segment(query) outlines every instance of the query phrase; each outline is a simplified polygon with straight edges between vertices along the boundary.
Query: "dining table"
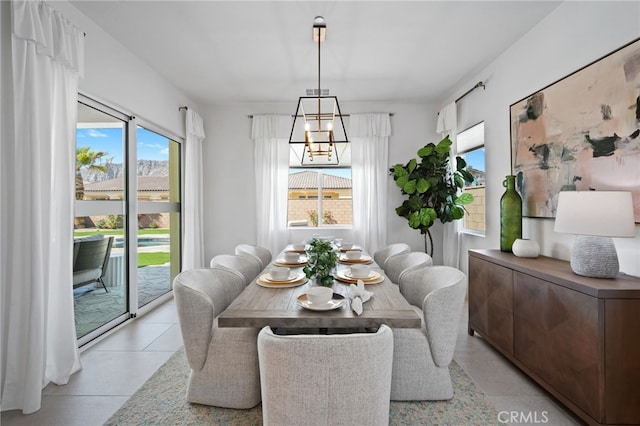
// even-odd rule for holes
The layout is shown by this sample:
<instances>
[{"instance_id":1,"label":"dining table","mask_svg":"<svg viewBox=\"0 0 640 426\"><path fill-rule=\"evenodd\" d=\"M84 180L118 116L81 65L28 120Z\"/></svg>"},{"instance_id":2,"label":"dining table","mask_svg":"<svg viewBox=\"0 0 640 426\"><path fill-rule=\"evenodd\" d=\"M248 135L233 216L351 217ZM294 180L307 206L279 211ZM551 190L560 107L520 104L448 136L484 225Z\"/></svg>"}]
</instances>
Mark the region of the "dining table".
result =
<instances>
[{"instance_id":1,"label":"dining table","mask_svg":"<svg viewBox=\"0 0 640 426\"><path fill-rule=\"evenodd\" d=\"M261 327L300 329L377 329L382 323L394 328L421 328L421 318L402 295L396 284L392 283L370 256L363 251L362 258L355 260L346 258L344 252L339 253L339 261L335 270L335 279L332 285L334 296L330 305L320 310L313 309L307 302L306 293L315 283L304 276L303 268L308 260L304 253L298 262L288 263L283 257L284 253L292 249L288 246L254 279L218 317L218 327ZM357 282L350 274L350 265L355 264L371 264L371 276L376 278L364 280L366 290L372 293L371 298L362 304L362 312L358 315L351 306L350 285ZM291 268L291 284L270 284L268 272L279 265Z\"/></svg>"}]
</instances>

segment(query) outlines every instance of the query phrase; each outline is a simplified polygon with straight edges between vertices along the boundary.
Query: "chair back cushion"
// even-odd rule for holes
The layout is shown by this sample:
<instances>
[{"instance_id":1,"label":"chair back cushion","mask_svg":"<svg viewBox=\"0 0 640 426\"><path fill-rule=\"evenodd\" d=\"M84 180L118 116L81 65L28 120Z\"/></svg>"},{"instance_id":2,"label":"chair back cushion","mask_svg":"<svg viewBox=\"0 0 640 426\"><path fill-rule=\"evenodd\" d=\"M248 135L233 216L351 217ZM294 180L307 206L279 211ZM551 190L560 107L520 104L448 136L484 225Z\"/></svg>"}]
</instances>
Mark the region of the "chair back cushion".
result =
<instances>
[{"instance_id":1,"label":"chair back cushion","mask_svg":"<svg viewBox=\"0 0 640 426\"><path fill-rule=\"evenodd\" d=\"M175 301L185 350L189 364L193 369L200 370L206 360L215 317L227 308L244 287L244 280L239 276L231 271L219 269L202 268L183 271L174 278L173 286Z\"/></svg>"},{"instance_id":2,"label":"chair back cushion","mask_svg":"<svg viewBox=\"0 0 640 426\"><path fill-rule=\"evenodd\" d=\"M390 328L383 324L376 333L339 334L335 335L275 335L268 326L263 328L258 336L258 348L261 382L263 423L267 425L319 424L324 425L387 425L389 421L389 408L393 351L393 336Z\"/></svg>"},{"instance_id":3,"label":"chair back cushion","mask_svg":"<svg viewBox=\"0 0 640 426\"><path fill-rule=\"evenodd\" d=\"M272 256L271 252L267 249L263 247L255 245L245 244L239 244L235 249L235 254L240 255L252 257L258 259L260 263L261 269L265 268L272 260Z\"/></svg>"},{"instance_id":4,"label":"chair back cushion","mask_svg":"<svg viewBox=\"0 0 640 426\"><path fill-rule=\"evenodd\" d=\"M211 268L227 269L241 275L246 284L248 284L260 273L261 269L256 261L246 256L221 254L213 257L210 263Z\"/></svg>"},{"instance_id":5,"label":"chair back cushion","mask_svg":"<svg viewBox=\"0 0 640 426\"><path fill-rule=\"evenodd\" d=\"M384 269L387 260L391 257L396 255L405 253L409 253L411 250L408 244L404 243L394 243L376 251L373 256L375 262L380 268Z\"/></svg>"},{"instance_id":6,"label":"chair back cushion","mask_svg":"<svg viewBox=\"0 0 640 426\"><path fill-rule=\"evenodd\" d=\"M430 266L433 264L431 256L423 252L412 252L391 256L386 262L384 270L388 278L394 283L399 283L401 276L408 272Z\"/></svg>"},{"instance_id":7,"label":"chair back cushion","mask_svg":"<svg viewBox=\"0 0 640 426\"><path fill-rule=\"evenodd\" d=\"M73 268L74 273L85 270L101 269L108 263L108 259L113 241L113 237L108 237L94 240L90 240L82 239L74 241L74 253L76 249L77 244L77 253Z\"/></svg>"}]
</instances>

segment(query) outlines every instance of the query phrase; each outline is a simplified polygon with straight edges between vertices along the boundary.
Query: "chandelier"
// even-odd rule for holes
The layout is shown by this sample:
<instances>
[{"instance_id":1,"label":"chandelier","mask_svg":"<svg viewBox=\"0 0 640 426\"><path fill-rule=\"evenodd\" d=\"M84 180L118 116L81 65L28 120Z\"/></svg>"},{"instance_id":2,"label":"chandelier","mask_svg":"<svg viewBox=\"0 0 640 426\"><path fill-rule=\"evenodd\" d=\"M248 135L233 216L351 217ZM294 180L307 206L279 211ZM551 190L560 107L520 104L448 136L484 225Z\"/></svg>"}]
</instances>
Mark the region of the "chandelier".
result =
<instances>
[{"instance_id":1,"label":"chandelier","mask_svg":"<svg viewBox=\"0 0 640 426\"><path fill-rule=\"evenodd\" d=\"M303 166L340 166L340 153L344 151L349 142L339 104L336 96L329 96L329 89L321 89L321 43L326 39L326 24L323 17L318 16L314 19L313 32L313 41L317 42L318 52L318 84L317 89L307 89L307 96L300 96L294 117L289 143Z\"/></svg>"}]
</instances>

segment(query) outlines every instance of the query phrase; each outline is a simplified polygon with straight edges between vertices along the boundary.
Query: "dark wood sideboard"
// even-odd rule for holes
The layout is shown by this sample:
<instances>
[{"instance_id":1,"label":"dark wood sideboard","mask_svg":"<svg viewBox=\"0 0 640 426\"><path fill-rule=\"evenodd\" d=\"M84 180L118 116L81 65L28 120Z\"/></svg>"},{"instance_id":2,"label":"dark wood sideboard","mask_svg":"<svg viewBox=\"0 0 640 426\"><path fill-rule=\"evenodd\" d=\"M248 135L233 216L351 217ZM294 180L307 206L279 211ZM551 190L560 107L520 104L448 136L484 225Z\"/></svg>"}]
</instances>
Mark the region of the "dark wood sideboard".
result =
<instances>
[{"instance_id":1,"label":"dark wood sideboard","mask_svg":"<svg viewBox=\"0 0 640 426\"><path fill-rule=\"evenodd\" d=\"M469 250L469 334L479 333L490 344L588 424L619 425L640 424L640 278L622 274L615 279L600 279L583 277L573 273L568 262L542 256L535 258L522 258L496 250Z\"/></svg>"}]
</instances>

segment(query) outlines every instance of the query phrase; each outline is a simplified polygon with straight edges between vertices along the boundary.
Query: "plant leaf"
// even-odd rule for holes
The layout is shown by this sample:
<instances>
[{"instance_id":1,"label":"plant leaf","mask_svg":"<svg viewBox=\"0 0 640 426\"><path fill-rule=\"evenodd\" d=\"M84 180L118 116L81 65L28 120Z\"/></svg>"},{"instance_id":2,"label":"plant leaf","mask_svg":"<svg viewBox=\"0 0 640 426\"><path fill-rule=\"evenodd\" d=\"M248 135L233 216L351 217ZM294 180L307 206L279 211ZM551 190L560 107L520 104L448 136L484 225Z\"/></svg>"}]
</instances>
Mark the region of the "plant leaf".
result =
<instances>
[{"instance_id":1,"label":"plant leaf","mask_svg":"<svg viewBox=\"0 0 640 426\"><path fill-rule=\"evenodd\" d=\"M460 219L464 217L464 209L461 207L456 206L451 210L451 214L454 220L456 220Z\"/></svg>"},{"instance_id":2,"label":"plant leaf","mask_svg":"<svg viewBox=\"0 0 640 426\"><path fill-rule=\"evenodd\" d=\"M447 136L439 142L435 149L440 154L448 154L450 150L452 143L448 136Z\"/></svg>"},{"instance_id":3,"label":"plant leaf","mask_svg":"<svg viewBox=\"0 0 640 426\"><path fill-rule=\"evenodd\" d=\"M406 174L398 177L396 181L396 185L401 188L404 189L404 188L409 180L409 178L408 174Z\"/></svg>"},{"instance_id":4,"label":"plant leaf","mask_svg":"<svg viewBox=\"0 0 640 426\"><path fill-rule=\"evenodd\" d=\"M413 172L415 170L417 163L415 159L411 159L407 165L408 171L409 174Z\"/></svg>"},{"instance_id":5,"label":"plant leaf","mask_svg":"<svg viewBox=\"0 0 640 426\"><path fill-rule=\"evenodd\" d=\"M474 201L474 197L471 193L465 192L458 196L455 200L455 204L463 205L467 205L472 203Z\"/></svg>"},{"instance_id":6,"label":"plant leaf","mask_svg":"<svg viewBox=\"0 0 640 426\"><path fill-rule=\"evenodd\" d=\"M408 219L409 225L411 228L417 229L419 228L421 223L421 219L419 213L417 212L413 212L409 217Z\"/></svg>"},{"instance_id":7,"label":"plant leaf","mask_svg":"<svg viewBox=\"0 0 640 426\"><path fill-rule=\"evenodd\" d=\"M463 179L460 175L456 173L453 177L454 177L454 180L457 187L460 188L464 187L464 181Z\"/></svg>"},{"instance_id":8,"label":"plant leaf","mask_svg":"<svg viewBox=\"0 0 640 426\"><path fill-rule=\"evenodd\" d=\"M416 180L410 180L404 185L403 190L408 194L413 194L416 190Z\"/></svg>"},{"instance_id":9,"label":"plant leaf","mask_svg":"<svg viewBox=\"0 0 640 426\"><path fill-rule=\"evenodd\" d=\"M459 171L460 171L466 167L467 165L466 161L461 157L457 156L456 159L456 170Z\"/></svg>"},{"instance_id":10,"label":"plant leaf","mask_svg":"<svg viewBox=\"0 0 640 426\"><path fill-rule=\"evenodd\" d=\"M418 156L422 158L429 156L433 151L435 147L432 143L430 143L417 151Z\"/></svg>"},{"instance_id":11,"label":"plant leaf","mask_svg":"<svg viewBox=\"0 0 640 426\"><path fill-rule=\"evenodd\" d=\"M416 188L419 193L422 194L428 190L430 186L429 182L425 179L424 178L420 178L417 183L417 184Z\"/></svg>"},{"instance_id":12,"label":"plant leaf","mask_svg":"<svg viewBox=\"0 0 640 426\"><path fill-rule=\"evenodd\" d=\"M398 178L402 176L408 175L408 173L406 169L401 165L400 164L396 164L393 168L394 177Z\"/></svg>"}]
</instances>

